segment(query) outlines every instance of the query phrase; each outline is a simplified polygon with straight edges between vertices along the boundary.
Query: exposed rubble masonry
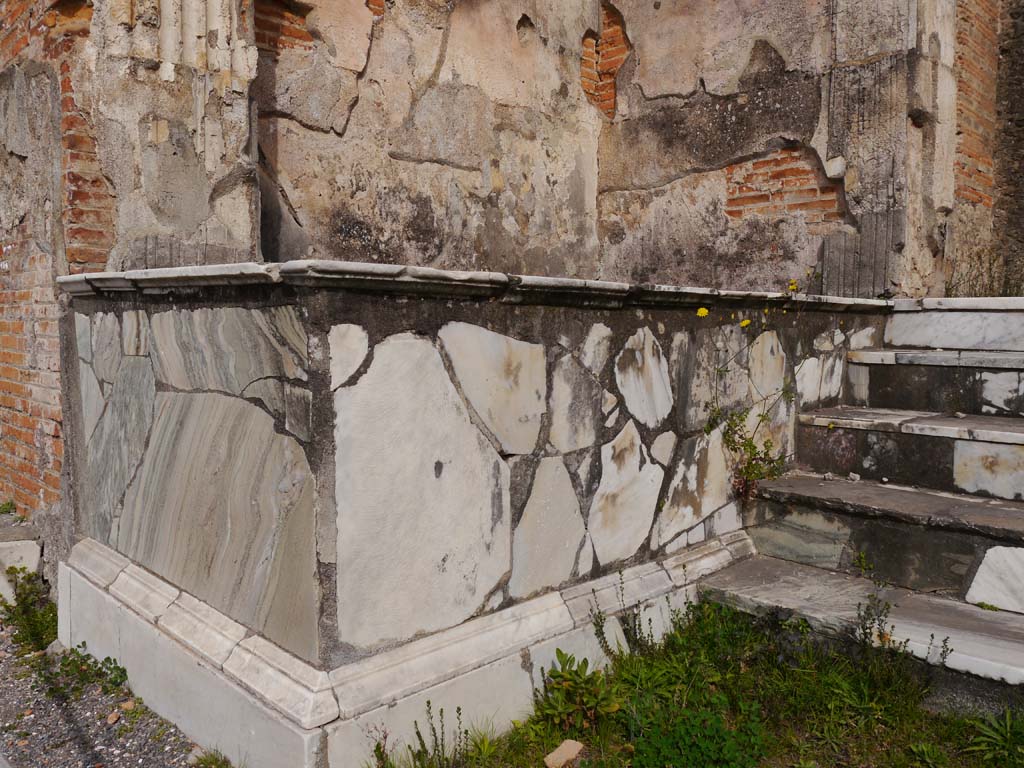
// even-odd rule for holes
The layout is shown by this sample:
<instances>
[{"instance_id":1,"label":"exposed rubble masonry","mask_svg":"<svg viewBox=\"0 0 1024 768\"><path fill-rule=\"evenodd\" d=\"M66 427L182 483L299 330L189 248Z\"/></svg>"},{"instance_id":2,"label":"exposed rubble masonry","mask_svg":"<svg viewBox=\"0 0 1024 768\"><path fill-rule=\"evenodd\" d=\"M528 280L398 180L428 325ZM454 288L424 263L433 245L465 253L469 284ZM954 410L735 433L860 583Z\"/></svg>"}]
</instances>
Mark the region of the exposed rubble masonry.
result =
<instances>
[{"instance_id":1,"label":"exposed rubble masonry","mask_svg":"<svg viewBox=\"0 0 1024 768\"><path fill-rule=\"evenodd\" d=\"M796 149L784 149L761 158L732 165L727 168L727 189L726 214L733 219L740 220L755 216L765 216L799 214L809 223L821 223L841 221L845 212L841 192L842 183L827 178L810 150Z\"/></svg>"},{"instance_id":2,"label":"exposed rubble masonry","mask_svg":"<svg viewBox=\"0 0 1024 768\"><path fill-rule=\"evenodd\" d=\"M101 171L93 127L89 115L81 110L75 95L70 58L76 37L87 36L92 15L92 6L73 1L55 5L44 17L43 23L47 30L47 52L49 57L59 61L61 97L62 193L62 222L64 226L65 251L70 273L101 271L106 267L108 255L114 244L116 198L111 184Z\"/></svg>"},{"instance_id":3,"label":"exposed rubble masonry","mask_svg":"<svg viewBox=\"0 0 1024 768\"><path fill-rule=\"evenodd\" d=\"M626 35L623 15L610 4L602 4L602 25L600 37L590 31L583 37L583 50L581 68L581 82L588 99L609 118L614 118L616 111L616 75L630 54L631 46ZM374 0L369 0L372 9Z\"/></svg>"},{"instance_id":4,"label":"exposed rubble masonry","mask_svg":"<svg viewBox=\"0 0 1024 768\"><path fill-rule=\"evenodd\" d=\"M286 49L311 50L314 46L314 40L307 27L306 15L296 4L280 0L255 0L255 22L256 44L259 49L274 52Z\"/></svg>"}]
</instances>

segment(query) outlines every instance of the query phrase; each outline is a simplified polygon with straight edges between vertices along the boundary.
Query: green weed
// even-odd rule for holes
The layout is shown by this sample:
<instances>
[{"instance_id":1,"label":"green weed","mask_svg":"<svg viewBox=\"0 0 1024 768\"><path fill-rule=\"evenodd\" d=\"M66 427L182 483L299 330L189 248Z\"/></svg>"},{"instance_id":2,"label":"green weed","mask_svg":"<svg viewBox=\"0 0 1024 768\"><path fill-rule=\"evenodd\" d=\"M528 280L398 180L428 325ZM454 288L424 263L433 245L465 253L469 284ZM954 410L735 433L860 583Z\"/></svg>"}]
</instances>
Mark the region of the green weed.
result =
<instances>
[{"instance_id":1,"label":"green weed","mask_svg":"<svg viewBox=\"0 0 1024 768\"><path fill-rule=\"evenodd\" d=\"M612 620L597 611L594 616L597 634L611 654L606 670L560 651L536 697L534 714L499 738L474 739L465 732L464 748L436 750L440 737L432 729L416 748L426 759L415 763L407 753L391 757L385 736L374 768L516 768L537 764L565 738L576 738L587 746L580 768L881 768L979 768L990 765L1023 768L1024 719L1014 715L984 722L931 714L922 707L930 682L928 668L909 657L893 638L887 603L878 596L863 607L858 642L825 641L811 633L806 623L781 614L753 618L718 604L702 603L674 613L670 632L656 643L649 627L636 635L638 652L608 646L604 633Z\"/></svg>"},{"instance_id":2,"label":"green weed","mask_svg":"<svg viewBox=\"0 0 1024 768\"><path fill-rule=\"evenodd\" d=\"M232 768L232 764L224 755L216 751L204 753L194 765L198 768Z\"/></svg>"},{"instance_id":3,"label":"green weed","mask_svg":"<svg viewBox=\"0 0 1024 768\"><path fill-rule=\"evenodd\" d=\"M21 651L27 654L45 650L57 637L57 606L49 600L48 590L41 577L36 573L31 573L24 568L11 567L7 569L6 574L14 592L15 600L13 604L0 597L0 616L5 624L14 627L13 640Z\"/></svg>"},{"instance_id":4,"label":"green weed","mask_svg":"<svg viewBox=\"0 0 1024 768\"><path fill-rule=\"evenodd\" d=\"M992 715L985 719L974 721L973 725L977 731L967 751L980 756L986 765L1004 766L1008 768L1018 768L1024 765L1024 717L1007 711L1000 716Z\"/></svg>"}]
</instances>

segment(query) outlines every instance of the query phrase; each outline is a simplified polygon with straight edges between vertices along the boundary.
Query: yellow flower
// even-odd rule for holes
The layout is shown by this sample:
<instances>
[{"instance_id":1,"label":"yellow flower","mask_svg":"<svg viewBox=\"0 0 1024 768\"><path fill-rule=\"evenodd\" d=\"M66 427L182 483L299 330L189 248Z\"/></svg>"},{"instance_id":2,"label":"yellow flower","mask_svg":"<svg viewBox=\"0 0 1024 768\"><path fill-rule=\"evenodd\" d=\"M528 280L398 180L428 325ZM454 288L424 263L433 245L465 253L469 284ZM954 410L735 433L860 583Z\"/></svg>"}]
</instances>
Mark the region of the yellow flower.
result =
<instances>
[{"instance_id":1,"label":"yellow flower","mask_svg":"<svg viewBox=\"0 0 1024 768\"><path fill-rule=\"evenodd\" d=\"M740 326L741 328L745 328L749 326L750 325L752 321L749 319L745 319L740 322Z\"/></svg>"},{"instance_id":2,"label":"yellow flower","mask_svg":"<svg viewBox=\"0 0 1024 768\"><path fill-rule=\"evenodd\" d=\"M706 317L710 314L708 309L704 307L700 307L697 311L697 316L702 318Z\"/></svg>"},{"instance_id":3,"label":"yellow flower","mask_svg":"<svg viewBox=\"0 0 1024 768\"><path fill-rule=\"evenodd\" d=\"M799 288L798 282L794 279L790 279L788 288L790 292L797 292Z\"/></svg>"}]
</instances>

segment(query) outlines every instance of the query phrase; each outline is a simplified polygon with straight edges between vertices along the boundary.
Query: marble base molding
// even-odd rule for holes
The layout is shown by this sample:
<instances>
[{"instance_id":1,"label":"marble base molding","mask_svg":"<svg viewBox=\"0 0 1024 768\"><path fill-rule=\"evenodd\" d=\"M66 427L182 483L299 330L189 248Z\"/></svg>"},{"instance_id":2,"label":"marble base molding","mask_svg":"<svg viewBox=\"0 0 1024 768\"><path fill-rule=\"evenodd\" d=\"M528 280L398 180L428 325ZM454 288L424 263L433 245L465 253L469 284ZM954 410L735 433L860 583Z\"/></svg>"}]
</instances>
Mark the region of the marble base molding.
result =
<instances>
[{"instance_id":1,"label":"marble base molding","mask_svg":"<svg viewBox=\"0 0 1024 768\"><path fill-rule=\"evenodd\" d=\"M662 561L646 563L556 592L551 592L328 672L310 665L91 538L80 541L58 571L59 638L67 648L83 643L96 658L113 657L126 668L133 691L203 746L220 750L235 763L250 768L321 768L326 760L331 768L360 768L371 754L375 733L386 727L392 746L411 738L414 721L423 718L426 701L453 714L461 706L465 724L487 725L501 731L530 710L534 693L559 648L600 665L608 662L591 627L595 608L607 614L606 634L612 644L625 642L618 615L636 609L659 636L671 626L672 614L696 598L696 581L756 553L745 532L737 530L685 549Z\"/></svg>"}]
</instances>

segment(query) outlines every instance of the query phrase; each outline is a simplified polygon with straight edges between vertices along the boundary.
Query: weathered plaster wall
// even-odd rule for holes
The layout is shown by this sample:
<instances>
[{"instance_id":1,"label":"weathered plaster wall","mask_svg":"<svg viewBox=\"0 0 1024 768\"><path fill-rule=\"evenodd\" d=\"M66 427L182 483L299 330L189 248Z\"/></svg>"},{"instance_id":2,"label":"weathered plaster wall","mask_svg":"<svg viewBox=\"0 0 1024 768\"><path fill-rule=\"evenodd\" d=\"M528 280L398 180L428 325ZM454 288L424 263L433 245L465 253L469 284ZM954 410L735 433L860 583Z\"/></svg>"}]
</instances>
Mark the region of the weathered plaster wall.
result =
<instances>
[{"instance_id":1,"label":"weathered plaster wall","mask_svg":"<svg viewBox=\"0 0 1024 768\"><path fill-rule=\"evenodd\" d=\"M534 305L290 287L75 299L73 359L79 383L67 382L77 438L72 451L78 502L78 534L104 543L307 661L334 667L454 626L546 592L668 555L740 526L732 469L737 457L724 445L722 427L706 428L713 409L751 409L746 424L759 442L769 439L781 454L792 454L797 409L838 401L844 393L846 349L879 343L881 316L759 303L756 298L727 307L708 297L706 317L692 301L674 309Z\"/></svg>"},{"instance_id":2,"label":"weathered plaster wall","mask_svg":"<svg viewBox=\"0 0 1024 768\"><path fill-rule=\"evenodd\" d=\"M708 3L703 0L604 3L580 0L554 8L522 0L477 1L453 6L427 2L396 2L375 13L357 2L333 10L349 36L342 41L337 28L318 28L318 8L282 27L290 34L262 44L257 89L264 202L264 256L285 261L312 251L322 257L768 290L810 272L821 289L846 295L927 294L944 289L943 224L951 208L956 90L953 75L955 20L948 3L925 0L877 0L867 3L790 0L780 3ZM776 194L769 205L738 212L731 178L744 163L782 161L795 152L816 182L766 191L753 184L748 195ZM812 187L835 195L806 195Z\"/></svg>"}]
</instances>

